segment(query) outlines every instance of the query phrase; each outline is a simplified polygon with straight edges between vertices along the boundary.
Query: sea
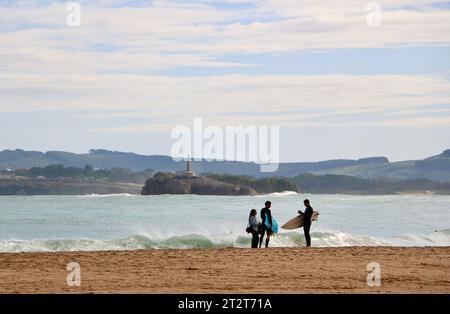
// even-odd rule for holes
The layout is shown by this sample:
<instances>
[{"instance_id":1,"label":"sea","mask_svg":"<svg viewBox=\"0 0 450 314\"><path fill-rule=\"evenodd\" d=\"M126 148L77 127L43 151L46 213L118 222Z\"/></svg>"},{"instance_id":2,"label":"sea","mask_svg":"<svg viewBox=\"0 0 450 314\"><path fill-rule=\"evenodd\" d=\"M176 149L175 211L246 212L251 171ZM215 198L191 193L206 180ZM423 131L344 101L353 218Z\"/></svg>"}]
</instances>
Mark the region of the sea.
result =
<instances>
[{"instance_id":1,"label":"sea","mask_svg":"<svg viewBox=\"0 0 450 314\"><path fill-rule=\"evenodd\" d=\"M312 245L318 247L363 246L450 246L450 196L436 195L404 195L370 196L299 194L292 191L265 195L247 196L154 195L146 196L125 194L69 196L0 196L0 252L33 252L78 251L155 249L217 248L232 247L242 248L250 247L251 236L245 232L250 210L254 208L260 211L266 200L272 201L272 214L280 225L297 215L297 210L304 210L303 200L308 197L313 208L320 213L319 218L311 227ZM270 241L271 247L303 247L305 243L303 229L281 230Z\"/></svg>"}]
</instances>

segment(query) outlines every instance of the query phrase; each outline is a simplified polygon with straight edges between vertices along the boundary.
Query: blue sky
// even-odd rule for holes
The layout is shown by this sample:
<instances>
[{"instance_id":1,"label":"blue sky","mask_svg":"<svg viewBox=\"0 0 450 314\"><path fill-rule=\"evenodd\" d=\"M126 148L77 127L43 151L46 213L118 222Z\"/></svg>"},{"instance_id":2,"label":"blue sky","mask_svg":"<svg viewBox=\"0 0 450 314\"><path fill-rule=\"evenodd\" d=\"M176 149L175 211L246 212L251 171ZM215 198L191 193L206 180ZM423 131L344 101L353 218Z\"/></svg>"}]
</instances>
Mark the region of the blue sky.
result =
<instances>
[{"instance_id":1,"label":"blue sky","mask_svg":"<svg viewBox=\"0 0 450 314\"><path fill-rule=\"evenodd\" d=\"M169 154L173 141L170 137L171 130L178 125L192 126L194 117L202 117L205 124L223 127L232 125L281 126L280 161L312 161L339 158L357 158L376 155L395 160L424 158L450 147L450 105L450 2L402 0L380 1L381 26L367 25L368 2L345 0L341 2L288 0L251 0L127 1L121 0L81 1L81 26L72 28L67 25L67 1L0 1L0 149L57 150L85 152L94 147L150 154Z\"/></svg>"},{"instance_id":2,"label":"blue sky","mask_svg":"<svg viewBox=\"0 0 450 314\"><path fill-rule=\"evenodd\" d=\"M265 54L238 54L221 56L217 61L230 62L250 65L246 67L234 67L218 68L180 67L160 72L165 75L182 76L201 75L243 73L251 75L274 74L305 74L309 75L320 74L334 74L338 73L353 74L432 74L450 76L450 46L444 46L440 47L414 46L412 47L372 48L349 48L320 51L291 53L281 55Z\"/></svg>"}]
</instances>

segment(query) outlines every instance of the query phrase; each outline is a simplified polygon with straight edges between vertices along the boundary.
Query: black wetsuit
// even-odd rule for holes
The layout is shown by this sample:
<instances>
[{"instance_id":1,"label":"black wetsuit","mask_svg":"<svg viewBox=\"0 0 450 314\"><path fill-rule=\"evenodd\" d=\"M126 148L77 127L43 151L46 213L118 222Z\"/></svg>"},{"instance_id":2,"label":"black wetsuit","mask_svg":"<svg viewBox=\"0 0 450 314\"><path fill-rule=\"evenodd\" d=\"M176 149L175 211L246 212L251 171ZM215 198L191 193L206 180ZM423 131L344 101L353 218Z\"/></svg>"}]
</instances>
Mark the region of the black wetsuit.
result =
<instances>
[{"instance_id":1,"label":"black wetsuit","mask_svg":"<svg viewBox=\"0 0 450 314\"><path fill-rule=\"evenodd\" d=\"M304 213L304 227L303 225L306 242L307 247L311 246L311 239L310 235L311 219L313 211L313 209L311 206L307 206Z\"/></svg>"},{"instance_id":2,"label":"black wetsuit","mask_svg":"<svg viewBox=\"0 0 450 314\"><path fill-rule=\"evenodd\" d=\"M262 229L262 231L259 242L259 247L261 247L263 240L265 234L267 234L266 241L266 247L268 247L269 239L270 239L270 235L272 232L269 228L268 230L265 224L266 218L267 218L270 225L272 225L272 221L271 210L268 208L265 207L261 209Z\"/></svg>"}]
</instances>

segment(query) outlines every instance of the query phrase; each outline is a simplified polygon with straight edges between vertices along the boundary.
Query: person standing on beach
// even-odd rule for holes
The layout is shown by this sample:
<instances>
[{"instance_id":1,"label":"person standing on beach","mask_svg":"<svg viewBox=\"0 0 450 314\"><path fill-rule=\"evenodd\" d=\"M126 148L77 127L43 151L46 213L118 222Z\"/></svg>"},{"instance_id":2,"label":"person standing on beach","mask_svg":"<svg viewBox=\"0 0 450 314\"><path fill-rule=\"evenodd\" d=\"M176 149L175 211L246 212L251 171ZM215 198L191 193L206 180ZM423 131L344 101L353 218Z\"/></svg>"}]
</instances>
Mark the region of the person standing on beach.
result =
<instances>
[{"instance_id":1,"label":"person standing on beach","mask_svg":"<svg viewBox=\"0 0 450 314\"><path fill-rule=\"evenodd\" d=\"M252 235L251 249L252 248L258 248L259 233L258 230L258 220L256 216L257 215L257 211L256 209L252 209L250 212L249 219L249 230Z\"/></svg>"},{"instance_id":2,"label":"person standing on beach","mask_svg":"<svg viewBox=\"0 0 450 314\"><path fill-rule=\"evenodd\" d=\"M272 230L267 228L266 223L266 219L271 227L272 225L272 217L270 207L271 209L271 204L270 200L265 202L265 207L261 209L262 229L262 231L259 242L259 247L260 249L263 241L264 235L266 232L266 240L265 247L267 248L269 243L271 234L272 234Z\"/></svg>"},{"instance_id":3,"label":"person standing on beach","mask_svg":"<svg viewBox=\"0 0 450 314\"><path fill-rule=\"evenodd\" d=\"M311 240L310 233L311 221L313 210L308 199L306 199L304 200L305 212L303 213L304 215L304 224L303 226L306 243L306 246L309 247L311 246ZM301 211L298 212L301 213Z\"/></svg>"}]
</instances>

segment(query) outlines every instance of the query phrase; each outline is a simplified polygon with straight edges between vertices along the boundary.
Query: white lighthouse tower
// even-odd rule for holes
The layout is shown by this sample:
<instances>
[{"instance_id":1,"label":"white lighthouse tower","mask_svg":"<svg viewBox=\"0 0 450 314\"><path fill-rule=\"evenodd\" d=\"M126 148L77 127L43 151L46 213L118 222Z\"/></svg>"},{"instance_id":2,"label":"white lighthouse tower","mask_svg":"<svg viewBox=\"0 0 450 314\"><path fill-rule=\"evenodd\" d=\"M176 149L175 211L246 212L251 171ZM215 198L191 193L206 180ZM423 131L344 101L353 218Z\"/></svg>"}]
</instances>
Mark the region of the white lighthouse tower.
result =
<instances>
[{"instance_id":1,"label":"white lighthouse tower","mask_svg":"<svg viewBox=\"0 0 450 314\"><path fill-rule=\"evenodd\" d=\"M194 173L192 169L192 162L191 158L188 158L186 162L186 169L183 174L186 177L193 177L194 175Z\"/></svg>"}]
</instances>

